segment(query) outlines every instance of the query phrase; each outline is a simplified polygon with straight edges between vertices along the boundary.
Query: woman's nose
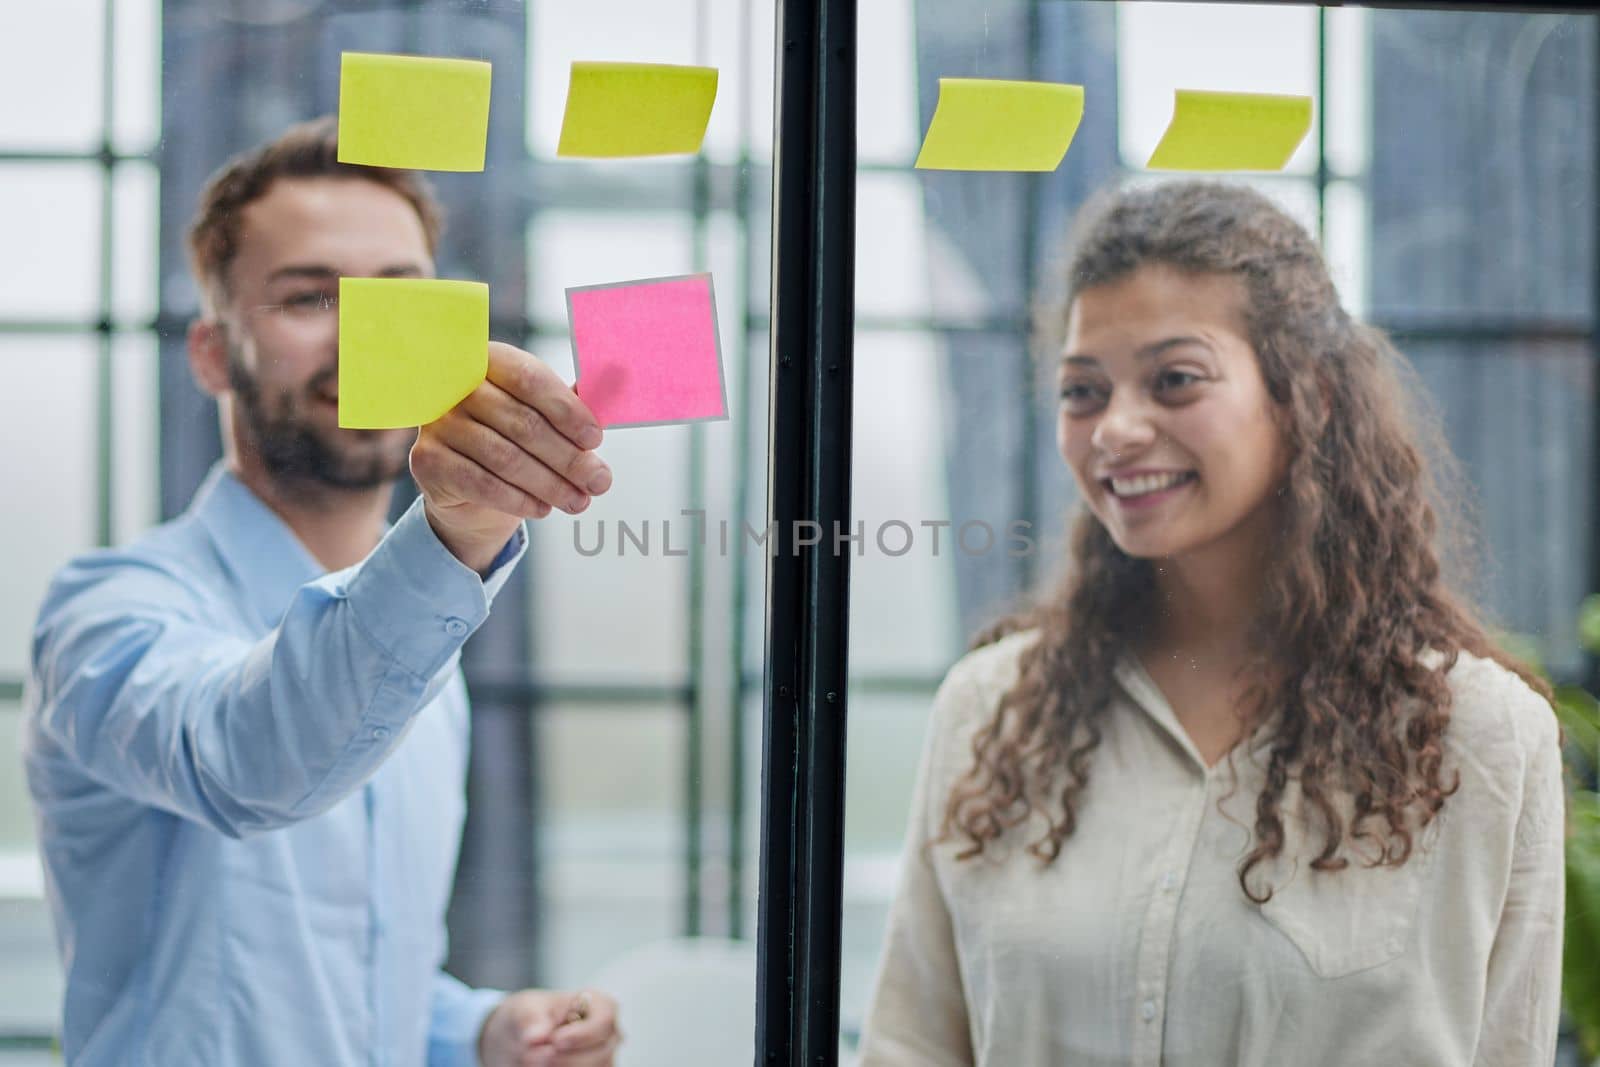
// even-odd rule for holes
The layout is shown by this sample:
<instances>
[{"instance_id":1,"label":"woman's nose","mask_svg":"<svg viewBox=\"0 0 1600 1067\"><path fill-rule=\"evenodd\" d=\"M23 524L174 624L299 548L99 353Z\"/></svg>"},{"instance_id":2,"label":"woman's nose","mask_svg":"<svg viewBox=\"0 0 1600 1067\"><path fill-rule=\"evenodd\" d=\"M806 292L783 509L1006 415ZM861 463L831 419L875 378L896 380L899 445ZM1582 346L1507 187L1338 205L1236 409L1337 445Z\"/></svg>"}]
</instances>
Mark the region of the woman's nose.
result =
<instances>
[{"instance_id":1,"label":"woman's nose","mask_svg":"<svg viewBox=\"0 0 1600 1067\"><path fill-rule=\"evenodd\" d=\"M1115 459L1134 453L1147 446L1154 436L1154 428L1148 416L1134 403L1118 403L1114 399L1098 420L1091 439L1096 449Z\"/></svg>"}]
</instances>

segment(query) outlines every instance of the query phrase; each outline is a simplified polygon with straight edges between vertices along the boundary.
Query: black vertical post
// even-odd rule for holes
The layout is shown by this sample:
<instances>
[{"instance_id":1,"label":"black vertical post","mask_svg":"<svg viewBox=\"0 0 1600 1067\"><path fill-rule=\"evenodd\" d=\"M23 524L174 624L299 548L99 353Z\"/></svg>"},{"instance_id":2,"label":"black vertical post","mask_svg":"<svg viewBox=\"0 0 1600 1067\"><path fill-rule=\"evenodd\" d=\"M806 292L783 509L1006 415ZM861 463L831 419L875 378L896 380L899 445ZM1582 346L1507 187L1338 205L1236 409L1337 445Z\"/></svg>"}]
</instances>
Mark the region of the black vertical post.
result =
<instances>
[{"instance_id":1,"label":"black vertical post","mask_svg":"<svg viewBox=\"0 0 1600 1067\"><path fill-rule=\"evenodd\" d=\"M849 534L853 351L856 34L856 0L779 0L774 176L769 483L768 522L776 525L769 545L763 773L761 902L758 936L757 1063L777 1067L831 1065L837 1060L845 752L849 557L834 537Z\"/></svg>"}]
</instances>

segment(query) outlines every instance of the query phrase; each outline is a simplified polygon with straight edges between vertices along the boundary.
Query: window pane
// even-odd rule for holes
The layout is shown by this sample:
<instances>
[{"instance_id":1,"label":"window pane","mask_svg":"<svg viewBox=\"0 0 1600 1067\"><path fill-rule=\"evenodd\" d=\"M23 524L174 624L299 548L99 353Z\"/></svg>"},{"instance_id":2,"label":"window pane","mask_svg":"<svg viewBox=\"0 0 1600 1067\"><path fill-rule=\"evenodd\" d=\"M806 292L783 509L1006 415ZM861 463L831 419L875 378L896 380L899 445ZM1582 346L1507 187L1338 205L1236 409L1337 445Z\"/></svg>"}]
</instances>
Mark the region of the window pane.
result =
<instances>
[{"instance_id":1,"label":"window pane","mask_svg":"<svg viewBox=\"0 0 1600 1067\"><path fill-rule=\"evenodd\" d=\"M1464 466L1477 512L1466 533L1481 540L1482 564L1469 572L1496 625L1534 637L1551 670L1573 676L1582 663L1575 630L1578 604L1590 587L1587 580L1596 466L1592 450L1596 387L1593 356L1581 345L1568 343L1452 343L1409 340L1402 335L1398 340L1442 414L1451 449Z\"/></svg>"},{"instance_id":2,"label":"window pane","mask_svg":"<svg viewBox=\"0 0 1600 1067\"><path fill-rule=\"evenodd\" d=\"M8 3L0 7L0 98L9 102L0 112L0 150L94 151L102 137L103 40L105 3L101 0L59 0L48 4ZM10 231L0 224L0 233Z\"/></svg>"},{"instance_id":3,"label":"window pane","mask_svg":"<svg viewBox=\"0 0 1600 1067\"><path fill-rule=\"evenodd\" d=\"M537 323L565 325L567 318L565 288L630 279L684 274L694 271L691 220L684 214L661 212L632 212L625 210L592 211L552 210L537 215L529 231L531 309Z\"/></svg>"},{"instance_id":4,"label":"window pane","mask_svg":"<svg viewBox=\"0 0 1600 1067\"><path fill-rule=\"evenodd\" d=\"M676 683L687 671L685 622L688 570L685 554L695 533L694 519L680 514L688 505L686 463L688 426L616 429L601 447L613 474L614 491L597 498L577 517L558 511L534 523L530 555L540 604L570 606L568 611L541 609L534 614L534 643L551 679L592 682L631 679ZM607 640L596 640L595 626L603 627ZM581 605L583 626L572 615ZM630 650L624 658L615 654L618 647Z\"/></svg>"},{"instance_id":5,"label":"window pane","mask_svg":"<svg viewBox=\"0 0 1600 1067\"><path fill-rule=\"evenodd\" d=\"M136 154L153 150L160 135L161 6L159 0L118 0L114 5L114 28L117 44L114 60L116 84L113 130L114 147L119 153Z\"/></svg>"},{"instance_id":6,"label":"window pane","mask_svg":"<svg viewBox=\"0 0 1600 1067\"><path fill-rule=\"evenodd\" d=\"M7 234L7 253L0 265L0 319L29 320L67 319L92 323L99 315L100 244L102 175L97 165L72 163L0 163L0 233Z\"/></svg>"},{"instance_id":7,"label":"window pane","mask_svg":"<svg viewBox=\"0 0 1600 1067\"><path fill-rule=\"evenodd\" d=\"M861 40L875 42L874 47L861 53L858 69L857 147L859 163L912 164L920 146L922 133L917 116L917 72L912 0L879 0L860 6L858 30Z\"/></svg>"},{"instance_id":8,"label":"window pane","mask_svg":"<svg viewBox=\"0 0 1600 1067\"><path fill-rule=\"evenodd\" d=\"M1120 140L1122 155L1129 166L1144 167L1172 118L1175 88L1316 95L1316 22L1313 8L1285 5L1126 3L1118 6ZM1316 161L1316 137L1308 135L1287 166L1291 173L1313 173Z\"/></svg>"},{"instance_id":9,"label":"window pane","mask_svg":"<svg viewBox=\"0 0 1600 1067\"><path fill-rule=\"evenodd\" d=\"M704 65L704 40L694 0L663 0L647 3L607 0L578 4L552 0L533 0L528 5L528 135L530 151L540 157L555 159L573 61L594 60ZM719 74L718 107L727 107L726 90Z\"/></svg>"},{"instance_id":10,"label":"window pane","mask_svg":"<svg viewBox=\"0 0 1600 1067\"><path fill-rule=\"evenodd\" d=\"M1372 11L1372 44L1374 148L1371 165L1373 315L1383 320L1490 320L1509 316L1534 322L1591 323L1594 315L1595 169L1594 17L1423 11Z\"/></svg>"},{"instance_id":11,"label":"window pane","mask_svg":"<svg viewBox=\"0 0 1600 1067\"><path fill-rule=\"evenodd\" d=\"M857 259L856 282L857 315L867 322L877 317L926 319L930 311L930 265L919 181L914 174L866 174L859 179L857 191Z\"/></svg>"},{"instance_id":12,"label":"window pane","mask_svg":"<svg viewBox=\"0 0 1600 1067\"><path fill-rule=\"evenodd\" d=\"M156 167L141 163L127 163L116 167L113 185L113 316L120 323L143 326L155 317L159 300L158 255L159 174Z\"/></svg>"},{"instance_id":13,"label":"window pane","mask_svg":"<svg viewBox=\"0 0 1600 1067\"><path fill-rule=\"evenodd\" d=\"M539 782L543 800L541 930L546 938L542 967L555 985L577 988L591 981L598 961L618 957L633 947L675 934L683 909L681 856L684 847L683 792L684 712L675 706L616 706L556 703L539 711Z\"/></svg>"},{"instance_id":14,"label":"window pane","mask_svg":"<svg viewBox=\"0 0 1600 1067\"><path fill-rule=\"evenodd\" d=\"M1367 10L1359 7L1330 7L1322 10L1327 36L1326 43L1327 79L1330 96L1326 104L1327 163L1336 175L1358 175L1366 168L1370 152L1371 130L1371 85L1370 24Z\"/></svg>"},{"instance_id":15,"label":"window pane","mask_svg":"<svg viewBox=\"0 0 1600 1067\"><path fill-rule=\"evenodd\" d=\"M1369 301L1367 270L1369 258L1367 244L1371 230L1366 194L1357 182L1339 181L1328 185L1324 206L1326 230L1324 248L1333 280L1347 309L1353 316L1362 317Z\"/></svg>"},{"instance_id":16,"label":"window pane","mask_svg":"<svg viewBox=\"0 0 1600 1067\"><path fill-rule=\"evenodd\" d=\"M852 517L860 528L862 544L839 543L852 557L852 669L861 677L882 673L919 675L938 669L956 651L959 641L954 622L956 557L961 554L1003 553L1004 535L985 548L985 531L1004 530L980 516L954 514L942 474L945 456L940 444L948 438L941 378L947 357L945 347L928 334L861 333L857 338Z\"/></svg>"},{"instance_id":17,"label":"window pane","mask_svg":"<svg viewBox=\"0 0 1600 1067\"><path fill-rule=\"evenodd\" d=\"M55 336L0 336L0 454L29 457L28 462L8 464L2 483L9 513L30 516L30 520L0 525L0 560L5 572L0 582L9 594L0 601L0 677L20 677L27 662L35 613L51 574L73 554L93 545L96 527L95 417L97 340L93 335Z\"/></svg>"},{"instance_id":18,"label":"window pane","mask_svg":"<svg viewBox=\"0 0 1600 1067\"><path fill-rule=\"evenodd\" d=\"M153 525L159 519L159 417L158 344L155 335L143 332L135 334L120 334L114 339L112 354L113 425L115 441L113 453L114 540L124 544Z\"/></svg>"}]
</instances>

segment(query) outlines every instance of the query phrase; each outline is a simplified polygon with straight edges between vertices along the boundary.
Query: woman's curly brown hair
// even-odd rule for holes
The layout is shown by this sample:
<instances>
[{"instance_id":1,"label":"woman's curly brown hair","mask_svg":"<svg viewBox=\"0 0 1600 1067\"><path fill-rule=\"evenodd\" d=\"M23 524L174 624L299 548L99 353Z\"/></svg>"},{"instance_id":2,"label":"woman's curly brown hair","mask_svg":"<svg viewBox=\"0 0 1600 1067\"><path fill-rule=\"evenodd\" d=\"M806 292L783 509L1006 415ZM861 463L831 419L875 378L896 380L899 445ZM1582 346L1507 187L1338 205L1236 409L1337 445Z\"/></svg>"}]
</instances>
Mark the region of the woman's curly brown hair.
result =
<instances>
[{"instance_id":1,"label":"woman's curly brown hair","mask_svg":"<svg viewBox=\"0 0 1600 1067\"><path fill-rule=\"evenodd\" d=\"M1246 880L1253 866L1279 855L1285 843L1282 798L1292 777L1324 832L1314 870L1342 870L1344 838L1378 843L1377 864L1400 866L1411 856L1414 834L1431 822L1460 780L1444 781L1442 739L1450 720L1451 693L1444 677L1462 651L1498 661L1548 698L1549 685L1492 643L1468 602L1452 590L1441 567L1466 549L1460 480L1434 419L1412 409L1402 385L1415 386L1405 359L1379 331L1353 321L1341 306L1320 252L1305 230L1263 196L1244 187L1184 180L1111 193L1084 211L1070 254L1064 299L1041 319L1048 335L1059 336L1076 293L1126 277L1146 265L1237 276L1247 290L1246 324L1290 459L1278 500L1282 551L1271 561L1251 645L1258 652L1245 677L1286 680L1259 683L1245 706L1279 709L1268 734L1270 757L1255 812L1254 846L1237 872L1244 894L1263 904ZM973 649L1023 629L1039 632L1021 656L1018 680L972 739L973 765L948 796L943 835L964 840L967 859L1038 811L1049 827L1027 850L1050 864L1071 834L1110 703L1115 663L1139 638L1154 609L1154 564L1124 554L1093 514L1082 507L1071 532L1067 575L1058 589L980 632ZM1432 648L1445 656L1432 667L1421 659ZM1349 826L1335 803L1351 802ZM1259 710L1246 732L1265 724Z\"/></svg>"}]
</instances>

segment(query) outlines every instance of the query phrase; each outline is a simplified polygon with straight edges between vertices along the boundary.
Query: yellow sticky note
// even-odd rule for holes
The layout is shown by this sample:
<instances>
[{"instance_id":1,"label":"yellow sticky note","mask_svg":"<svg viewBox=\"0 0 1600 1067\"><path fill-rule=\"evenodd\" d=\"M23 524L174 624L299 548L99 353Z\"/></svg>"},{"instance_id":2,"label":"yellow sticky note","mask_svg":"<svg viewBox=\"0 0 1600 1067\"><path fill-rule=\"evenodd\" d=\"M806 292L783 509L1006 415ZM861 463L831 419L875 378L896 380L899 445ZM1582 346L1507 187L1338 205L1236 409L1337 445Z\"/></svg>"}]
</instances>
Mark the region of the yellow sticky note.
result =
<instances>
[{"instance_id":1,"label":"yellow sticky note","mask_svg":"<svg viewBox=\"0 0 1600 1067\"><path fill-rule=\"evenodd\" d=\"M914 167L921 169L981 171L1053 171L1060 165L1080 123L1084 108L1084 87L1075 84L941 77L938 103Z\"/></svg>"},{"instance_id":2,"label":"yellow sticky note","mask_svg":"<svg viewBox=\"0 0 1600 1067\"><path fill-rule=\"evenodd\" d=\"M1176 90L1174 117L1148 164L1149 169L1193 171L1282 171L1309 130L1312 122L1312 101L1310 96L1181 90Z\"/></svg>"},{"instance_id":3,"label":"yellow sticky note","mask_svg":"<svg viewBox=\"0 0 1600 1067\"><path fill-rule=\"evenodd\" d=\"M698 153L717 92L718 70L709 67L613 62L577 62L572 63L569 90L557 152L560 157L608 158Z\"/></svg>"},{"instance_id":4,"label":"yellow sticky note","mask_svg":"<svg viewBox=\"0 0 1600 1067\"><path fill-rule=\"evenodd\" d=\"M338 161L355 164L440 171L482 171L484 167L491 85L491 64L482 61L433 57L346 52L342 54L338 127Z\"/></svg>"},{"instance_id":5,"label":"yellow sticky note","mask_svg":"<svg viewBox=\"0 0 1600 1067\"><path fill-rule=\"evenodd\" d=\"M372 429L420 426L435 421L472 392L486 378L489 310L489 286L478 282L404 278L341 278L339 293L339 426L349 428Z\"/></svg>"}]
</instances>

